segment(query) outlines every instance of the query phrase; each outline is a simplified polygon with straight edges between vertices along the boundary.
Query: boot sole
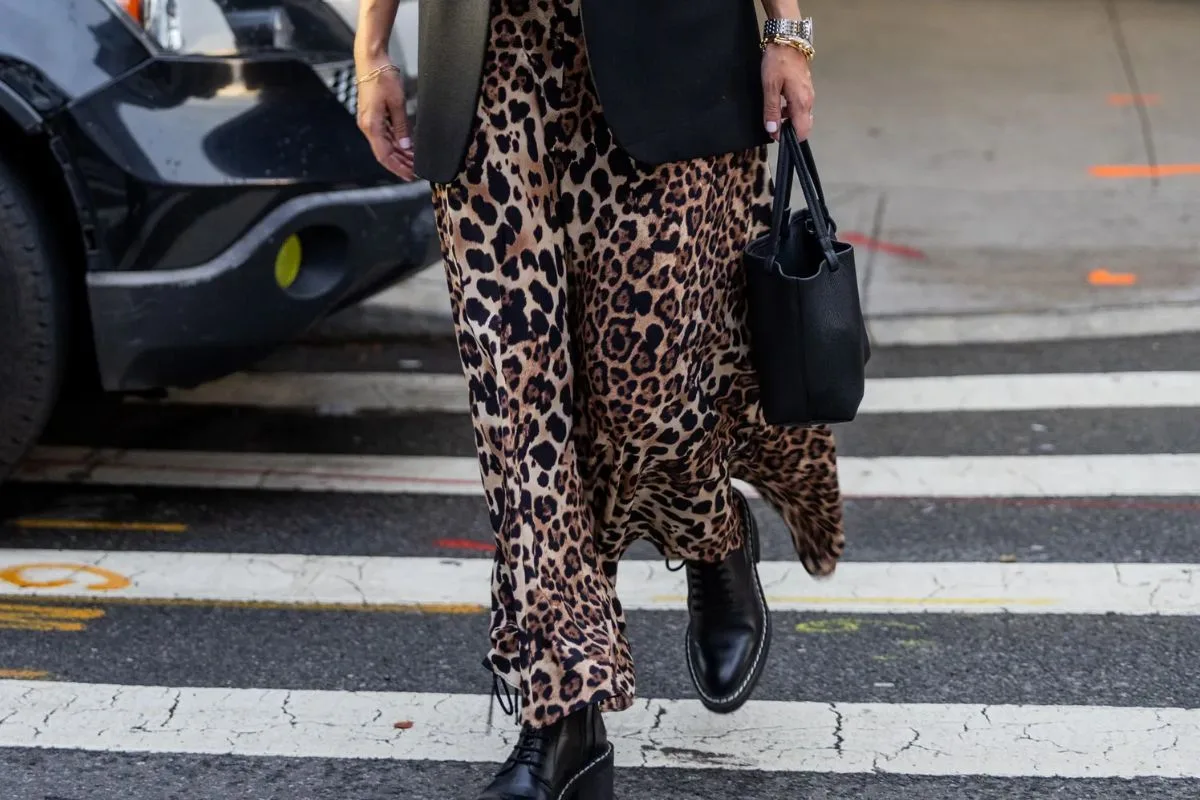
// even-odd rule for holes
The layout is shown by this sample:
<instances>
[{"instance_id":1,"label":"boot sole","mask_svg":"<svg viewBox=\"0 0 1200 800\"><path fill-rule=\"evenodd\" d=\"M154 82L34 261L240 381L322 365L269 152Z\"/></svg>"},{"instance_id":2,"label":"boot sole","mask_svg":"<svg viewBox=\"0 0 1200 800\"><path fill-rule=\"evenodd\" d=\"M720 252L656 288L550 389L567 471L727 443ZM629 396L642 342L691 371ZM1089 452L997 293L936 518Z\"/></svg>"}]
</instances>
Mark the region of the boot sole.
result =
<instances>
[{"instance_id":1,"label":"boot sole","mask_svg":"<svg viewBox=\"0 0 1200 800\"><path fill-rule=\"evenodd\" d=\"M585 766L568 781L554 800L612 800L614 795L614 746L608 742L605 750Z\"/></svg>"},{"instance_id":2,"label":"boot sole","mask_svg":"<svg viewBox=\"0 0 1200 800\"><path fill-rule=\"evenodd\" d=\"M758 643L750 671L734 693L724 698L714 698L706 694L700 685L692 658L691 637L691 629L690 624L685 639L685 651L687 664L693 684L703 705L710 711L720 714L727 714L738 710L751 697L765 667L770 648L772 629L770 615L757 567L760 560L761 550L757 525L750 514L748 505L743 505L743 509L749 520L748 537L756 590L760 599L763 616L762 635Z\"/></svg>"}]
</instances>

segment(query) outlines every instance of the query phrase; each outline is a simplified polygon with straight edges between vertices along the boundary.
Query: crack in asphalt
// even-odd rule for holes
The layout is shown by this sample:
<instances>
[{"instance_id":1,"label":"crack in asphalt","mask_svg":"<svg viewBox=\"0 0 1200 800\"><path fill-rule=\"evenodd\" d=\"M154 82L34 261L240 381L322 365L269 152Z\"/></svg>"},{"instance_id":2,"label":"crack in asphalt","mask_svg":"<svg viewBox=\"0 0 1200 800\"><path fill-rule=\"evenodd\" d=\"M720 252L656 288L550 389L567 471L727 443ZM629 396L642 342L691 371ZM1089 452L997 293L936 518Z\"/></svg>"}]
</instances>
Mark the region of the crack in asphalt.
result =
<instances>
[{"instance_id":1,"label":"crack in asphalt","mask_svg":"<svg viewBox=\"0 0 1200 800\"><path fill-rule=\"evenodd\" d=\"M292 696L292 692L289 691L285 693L281 707L282 712L289 721L289 725L293 728L297 727L298 722L296 717L289 707Z\"/></svg>"},{"instance_id":2,"label":"crack in asphalt","mask_svg":"<svg viewBox=\"0 0 1200 800\"><path fill-rule=\"evenodd\" d=\"M844 730L844 717L842 713L835 703L831 703L829 707L835 717L835 726L833 734L834 738L834 749L839 757L844 756L844 747L845 743Z\"/></svg>"}]
</instances>

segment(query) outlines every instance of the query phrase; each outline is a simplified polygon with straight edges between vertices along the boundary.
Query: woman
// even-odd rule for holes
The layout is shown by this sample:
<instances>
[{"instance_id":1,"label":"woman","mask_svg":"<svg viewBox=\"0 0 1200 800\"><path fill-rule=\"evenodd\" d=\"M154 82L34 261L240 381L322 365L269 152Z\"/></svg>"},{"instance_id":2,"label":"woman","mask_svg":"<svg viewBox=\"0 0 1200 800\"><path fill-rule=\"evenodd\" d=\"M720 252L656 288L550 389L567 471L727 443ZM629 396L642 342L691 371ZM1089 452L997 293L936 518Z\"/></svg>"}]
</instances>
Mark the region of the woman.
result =
<instances>
[{"instance_id":1,"label":"woman","mask_svg":"<svg viewBox=\"0 0 1200 800\"><path fill-rule=\"evenodd\" d=\"M627 709L635 692L633 665L615 585L618 561L632 542L643 537L687 567L690 621L684 656L701 701L714 712L731 712L745 703L764 665L770 623L757 573L758 537L748 505L730 481L747 480L784 517L805 568L814 575L831 574L842 549L842 523L832 438L825 428L772 428L763 421L748 351L740 251L766 224L770 203L766 143L778 135L784 114L804 138L812 127L811 42L795 0L762 0L768 19L763 48L752 0L690 0L686 3L648 3L643 0L490 0L421 0L420 104L413 148L401 82L386 56L397 0L363 0L356 48L360 124L379 162L406 181L418 174L431 182L486 496L496 540L491 647L484 665L521 700L519 741L482 798L611 798L613 757L600 712Z\"/></svg>"}]
</instances>

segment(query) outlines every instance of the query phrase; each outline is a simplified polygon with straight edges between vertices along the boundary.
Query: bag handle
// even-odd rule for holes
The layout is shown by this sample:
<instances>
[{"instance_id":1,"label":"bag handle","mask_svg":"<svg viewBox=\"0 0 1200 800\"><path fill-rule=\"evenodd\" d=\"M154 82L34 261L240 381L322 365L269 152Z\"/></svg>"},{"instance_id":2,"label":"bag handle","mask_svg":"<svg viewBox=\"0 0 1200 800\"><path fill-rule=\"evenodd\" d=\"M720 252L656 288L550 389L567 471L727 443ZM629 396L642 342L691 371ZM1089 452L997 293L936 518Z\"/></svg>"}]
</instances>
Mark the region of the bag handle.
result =
<instances>
[{"instance_id":1,"label":"bag handle","mask_svg":"<svg viewBox=\"0 0 1200 800\"><path fill-rule=\"evenodd\" d=\"M784 120L777 166L775 190L772 207L772 223L769 235L769 245L772 264L777 258L784 228L790 215L790 200L792 189L793 173L799 176L801 189L811 216L816 235L831 271L836 271L840 265L833 243L837 225L830 216L810 146L807 141L801 142L789 120Z\"/></svg>"}]
</instances>

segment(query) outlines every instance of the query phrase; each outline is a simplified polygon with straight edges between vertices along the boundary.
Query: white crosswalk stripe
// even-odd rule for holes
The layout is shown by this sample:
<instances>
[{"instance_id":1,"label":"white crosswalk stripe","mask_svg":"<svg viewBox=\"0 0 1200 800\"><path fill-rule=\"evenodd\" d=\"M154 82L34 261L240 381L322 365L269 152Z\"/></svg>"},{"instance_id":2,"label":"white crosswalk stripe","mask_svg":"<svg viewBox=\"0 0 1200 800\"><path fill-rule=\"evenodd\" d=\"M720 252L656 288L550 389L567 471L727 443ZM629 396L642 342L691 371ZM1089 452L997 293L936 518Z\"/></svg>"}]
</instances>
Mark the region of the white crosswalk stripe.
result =
<instances>
[{"instance_id":1,"label":"white crosswalk stripe","mask_svg":"<svg viewBox=\"0 0 1200 800\"><path fill-rule=\"evenodd\" d=\"M38 447L17 474L17 480L31 482L75 482L105 485L176 486L329 492L404 493L473 496L483 493L478 463L474 457L337 455L92 449L69 447ZM841 486L846 497L1001 498L1152 496L1200 496L1200 454L1098 455L838 458ZM751 497L757 496L752 488L741 482L737 484Z\"/></svg>"},{"instance_id":2,"label":"white crosswalk stripe","mask_svg":"<svg viewBox=\"0 0 1200 800\"><path fill-rule=\"evenodd\" d=\"M860 414L1094 409L1109 408L1200 408L1200 372L1146 372L1013 375L974 375L939 377L871 379L868 383ZM169 402L197 405L238 405L274 408L309 408L325 414L349 414L370 411L463 413L468 409L465 379L455 374L351 372L338 374L244 373L191 390L170 392Z\"/></svg>"},{"instance_id":3,"label":"white crosswalk stripe","mask_svg":"<svg viewBox=\"0 0 1200 800\"><path fill-rule=\"evenodd\" d=\"M450 609L482 610L488 607L491 562L483 558L468 559L62 550L9 550L0 550L0 596L184 600L282 605L405 606L429 610ZM1059 614L1200 615L1200 565L1132 564L877 563L851 562L840 565L835 579L813 581L796 562L763 562L758 568L770 608L779 611L826 611L844 613L905 613L922 612ZM626 561L616 583L624 608L631 610L679 611L686 608L686 577L660 562Z\"/></svg>"},{"instance_id":4,"label":"white crosswalk stripe","mask_svg":"<svg viewBox=\"0 0 1200 800\"><path fill-rule=\"evenodd\" d=\"M625 770L664 768L755 773L1030 779L1200 779L1200 709L1176 707L1169 692L1143 699L1133 688L1116 703L994 702L995 694L960 702L910 702L901 683L881 702L845 702L853 697L823 696L819 680L779 699L757 699L732 716L712 715L687 696L641 697L630 711L608 717L619 766ZM17 748L70 750L140 758L184 754L437 764L496 762L506 755L515 731L484 694L449 692L435 683L422 692L294 688L279 664L279 681L247 683L234 674L214 680L190 673L118 684L63 674L55 680L29 680L0 660L0 753ZM394 617L399 639L413 619L436 624L457 614L483 624L490 608L488 552L473 558L298 548L293 552L210 552L183 538L148 543L134 533L112 550L79 538L0 546L0 606L67 606L232 609L245 614L408 610ZM948 560L952 547L930 539L907 561L846 560L829 580L811 580L797 561L763 561L759 570L771 610L856 626L860 617L910 630L901 646L921 649L911 614L951 628L1019 620L1091 630L1128 618L1185 626L1200 623L1200 551L1175 563L1139 553L1121 560L1024 561ZM211 490L217 505L224 490L250 491L283 507L290 491L313 497L412 496L448 509L482 501L478 462L460 455L262 452L209 449L94 448L82 443L39 446L18 473L19 490L120 493L125 500L175 489ZM1118 441L1109 452L1073 455L840 456L842 488L850 501L1061 500L1200 497L1200 452L1131 453ZM870 380L862 414L905 424L915 416L953 414L956 421L1007 412L1184 409L1200 407L1200 371L1149 371L893 378ZM394 415L465 414L466 386L459 375L334 372L244 374L168 397L168 403L201 413L218 407L297 412L316 425L336 417L361 416L385 426ZM630 560L622 563L617 586L624 609L655 622L686 616L686 577L658 561ZM778 633L771 660L803 660L821 636L797 644ZM1005 541L1004 518L977 514L971 535ZM1056 667L1030 658L1018 683L1036 686ZM415 663L434 658L440 642L423 640L404 654ZM328 686L345 685L337 667L328 668ZM885 663L888 656L863 651L863 663ZM1130 536L1153 541L1155 530L1130 530ZM103 636L104 626L93 621L87 635ZM925 661L921 669L938 674L939 664ZM1101 687L1119 678L1097 674Z\"/></svg>"},{"instance_id":5,"label":"white crosswalk stripe","mask_svg":"<svg viewBox=\"0 0 1200 800\"><path fill-rule=\"evenodd\" d=\"M857 704L752 701L735 716L723 718L710 714L697 701L650 699L612 718L610 733L619 766L769 771L938 775L1110 777L1200 777L1200 710L1144 708L922 704ZM143 753L193 753L268 756L447 761L491 761L513 743L512 728L487 725L489 696L473 695L158 687L12 681L0 683L0 708L6 709L0 745ZM412 726L397 730L397 717Z\"/></svg>"}]
</instances>

